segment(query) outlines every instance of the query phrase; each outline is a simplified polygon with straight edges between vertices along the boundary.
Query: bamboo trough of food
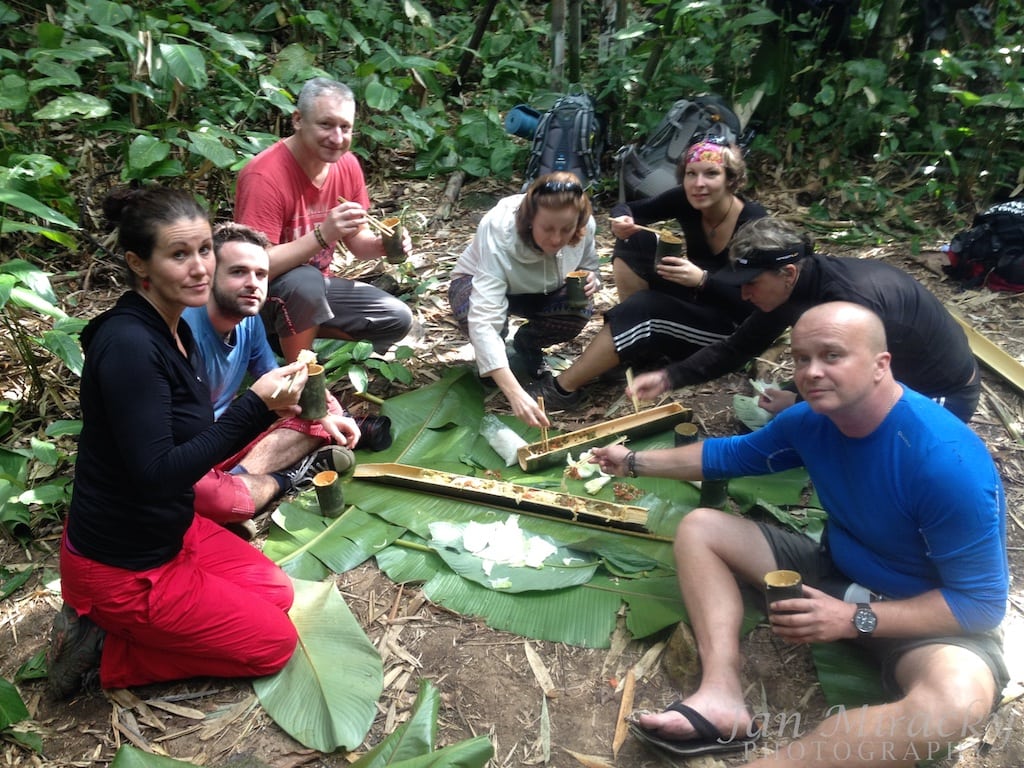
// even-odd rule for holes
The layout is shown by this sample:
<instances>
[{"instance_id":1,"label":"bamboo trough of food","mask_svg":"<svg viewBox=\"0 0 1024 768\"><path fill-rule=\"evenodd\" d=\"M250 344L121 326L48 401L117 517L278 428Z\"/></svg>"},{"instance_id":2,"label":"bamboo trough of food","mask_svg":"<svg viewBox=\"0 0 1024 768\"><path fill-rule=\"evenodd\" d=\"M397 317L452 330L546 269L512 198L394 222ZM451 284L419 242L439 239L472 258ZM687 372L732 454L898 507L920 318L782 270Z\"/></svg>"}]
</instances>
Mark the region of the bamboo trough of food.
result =
<instances>
[{"instance_id":1,"label":"bamboo trough of food","mask_svg":"<svg viewBox=\"0 0 1024 768\"><path fill-rule=\"evenodd\" d=\"M532 472L564 463L567 454L571 452L575 454L598 445L604 445L611 439L622 436L637 438L673 429L678 423L692 420L692 411L677 403L671 403L642 411L579 430L556 436L551 436L542 441L521 446L517 452L518 462L523 471Z\"/></svg>"},{"instance_id":2,"label":"bamboo trough of food","mask_svg":"<svg viewBox=\"0 0 1024 768\"><path fill-rule=\"evenodd\" d=\"M353 474L354 478L409 488L436 495L477 502L518 512L629 531L646 532L648 510L638 506L621 504L494 479L457 474L396 463L357 464Z\"/></svg>"}]
</instances>

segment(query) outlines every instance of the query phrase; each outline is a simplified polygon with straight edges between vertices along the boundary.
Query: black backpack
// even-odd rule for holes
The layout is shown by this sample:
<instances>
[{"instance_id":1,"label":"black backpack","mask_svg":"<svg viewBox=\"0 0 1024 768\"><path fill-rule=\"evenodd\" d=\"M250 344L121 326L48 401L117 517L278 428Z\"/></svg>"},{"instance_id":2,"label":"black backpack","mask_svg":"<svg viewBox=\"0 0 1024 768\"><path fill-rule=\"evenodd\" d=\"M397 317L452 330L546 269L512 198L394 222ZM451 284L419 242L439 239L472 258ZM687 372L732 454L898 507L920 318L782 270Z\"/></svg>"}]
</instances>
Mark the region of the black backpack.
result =
<instances>
[{"instance_id":1,"label":"black backpack","mask_svg":"<svg viewBox=\"0 0 1024 768\"><path fill-rule=\"evenodd\" d=\"M1024 200L1013 200L995 205L975 215L971 228L959 233L952 239L947 253L950 264L943 269L952 278L960 282L964 288L974 288L984 286L997 291L1024 292Z\"/></svg>"},{"instance_id":2,"label":"black backpack","mask_svg":"<svg viewBox=\"0 0 1024 768\"><path fill-rule=\"evenodd\" d=\"M652 197L677 185L676 168L682 154L698 138L708 136L721 138L730 142L737 142L741 128L739 119L729 107L713 96L699 96L692 100L680 99L673 104L661 121L643 143L627 145L620 149L616 157L619 164L619 200L624 201Z\"/></svg>"},{"instance_id":3,"label":"black backpack","mask_svg":"<svg viewBox=\"0 0 1024 768\"><path fill-rule=\"evenodd\" d=\"M574 93L559 97L551 108L541 116L536 129L526 170L524 189L539 176L555 171L568 171L574 173L587 189L600 177L600 157L602 149L601 128L593 98L585 93Z\"/></svg>"}]
</instances>

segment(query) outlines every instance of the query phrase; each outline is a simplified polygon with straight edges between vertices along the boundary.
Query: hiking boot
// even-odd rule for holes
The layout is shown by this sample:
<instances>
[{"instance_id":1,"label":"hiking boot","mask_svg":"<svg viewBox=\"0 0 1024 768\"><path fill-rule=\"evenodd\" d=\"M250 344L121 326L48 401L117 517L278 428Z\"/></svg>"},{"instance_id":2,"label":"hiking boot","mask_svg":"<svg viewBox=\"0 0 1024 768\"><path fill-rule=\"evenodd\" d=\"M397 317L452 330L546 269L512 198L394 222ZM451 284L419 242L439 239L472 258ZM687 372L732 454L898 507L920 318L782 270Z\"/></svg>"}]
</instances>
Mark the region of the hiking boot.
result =
<instances>
[{"instance_id":1,"label":"hiking boot","mask_svg":"<svg viewBox=\"0 0 1024 768\"><path fill-rule=\"evenodd\" d=\"M340 446L331 445L323 447L307 455L287 469L281 470L279 474L286 479L288 487L287 493L312 487L312 478L320 472L331 470L343 474L353 467L355 463L355 457L350 449Z\"/></svg>"},{"instance_id":2,"label":"hiking boot","mask_svg":"<svg viewBox=\"0 0 1024 768\"><path fill-rule=\"evenodd\" d=\"M558 388L555 378L548 374L527 386L526 390L533 398L543 397L545 411L574 410L581 402L584 394L582 389L573 392L565 393Z\"/></svg>"},{"instance_id":3,"label":"hiking boot","mask_svg":"<svg viewBox=\"0 0 1024 768\"><path fill-rule=\"evenodd\" d=\"M97 677L106 632L86 616L79 616L75 610L65 603L55 618L51 632L50 646L47 653L48 675L48 686L53 697L62 700L68 699L81 691L89 679Z\"/></svg>"},{"instance_id":4,"label":"hiking boot","mask_svg":"<svg viewBox=\"0 0 1024 768\"><path fill-rule=\"evenodd\" d=\"M391 433L391 421L389 417L368 415L363 417L356 418L355 421L360 430L361 435L356 447L360 449L366 448L372 451L383 451L391 446L393 439Z\"/></svg>"},{"instance_id":5,"label":"hiking boot","mask_svg":"<svg viewBox=\"0 0 1024 768\"><path fill-rule=\"evenodd\" d=\"M526 373L533 379L540 379L551 372L550 368L541 349L527 346L527 342L522 333L517 333L513 338L512 343L513 349L522 361Z\"/></svg>"}]
</instances>

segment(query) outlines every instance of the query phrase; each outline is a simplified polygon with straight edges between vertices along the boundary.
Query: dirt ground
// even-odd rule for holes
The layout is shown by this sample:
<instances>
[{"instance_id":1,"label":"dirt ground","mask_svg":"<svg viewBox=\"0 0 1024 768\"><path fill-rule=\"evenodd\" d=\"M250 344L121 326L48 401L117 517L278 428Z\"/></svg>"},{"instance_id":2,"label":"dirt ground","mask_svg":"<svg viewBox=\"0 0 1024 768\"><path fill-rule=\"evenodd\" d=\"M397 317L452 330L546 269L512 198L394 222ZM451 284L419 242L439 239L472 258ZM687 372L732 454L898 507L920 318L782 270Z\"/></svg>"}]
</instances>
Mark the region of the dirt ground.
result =
<instances>
[{"instance_id":1,"label":"dirt ground","mask_svg":"<svg viewBox=\"0 0 1024 768\"><path fill-rule=\"evenodd\" d=\"M622 697L616 687L638 663L647 671L636 680L635 707L661 709L693 681L683 674L669 634L632 642L618 632L611 650L592 650L532 640L489 629L483 622L456 615L425 600L417 586L392 584L371 561L337 577L338 588L384 659L385 687L377 717L362 749L372 746L407 717L421 678L432 680L442 694L439 746L477 735L488 735L496 752L490 766L657 766L665 762L629 737L613 757L613 740ZM41 734L45 753L35 756L11 744L0 743L4 765L77 766L105 765L123 742L203 766L347 766L353 755L310 752L281 731L260 707L246 681L194 680L115 693L94 691L65 704L47 698L44 681L25 681L19 687L33 717L28 727ZM937 763L940 767L992 768L1024 765L1024 729L1020 728L1024 666L1020 640L1024 633L1024 526L1018 514L1024 494L1021 441L1014 432L1024 421L1024 402L1017 391L986 369L986 392L971 425L987 442L1002 471L1009 501L1008 542L1013 579L1006 623L1008 656L1014 681L985 736L967 738L954 755ZM0 604L0 676L11 680L19 666L44 649L59 597L49 587L57 576L57 526L28 546L0 540L0 563L36 566L30 583ZM780 645L765 627L758 627L744 642L749 701L772 712L800 713L808 726L821 718L826 708L807 649ZM895 247L827 250L885 259L911 271L1015 357L1022 360L1024 312L1019 297L956 293L917 257ZM479 187L465 190L453 220L418 235L419 260L413 281L444 276L484 210L499 196L513 190ZM441 284L418 299L417 382L428 382L430 370L463 358L465 343L443 319L446 302ZM745 378L737 375L677 392L708 434L730 434L742 429L730 413L733 392L746 392ZM586 411L560 425L568 428L605 418L606 407L622 393L616 385L598 385ZM546 701L551 738L544 739L543 691L527 658L527 645L537 652L555 684ZM769 735L755 753L691 759L686 766L733 766L786 742ZM439 191L409 188L408 202L427 213L439 203ZM761 199L770 210L798 212L794 201ZM600 295L604 307L615 300L610 285ZM580 342L561 351L569 359L583 348ZM490 405L500 411L505 405L499 396Z\"/></svg>"}]
</instances>

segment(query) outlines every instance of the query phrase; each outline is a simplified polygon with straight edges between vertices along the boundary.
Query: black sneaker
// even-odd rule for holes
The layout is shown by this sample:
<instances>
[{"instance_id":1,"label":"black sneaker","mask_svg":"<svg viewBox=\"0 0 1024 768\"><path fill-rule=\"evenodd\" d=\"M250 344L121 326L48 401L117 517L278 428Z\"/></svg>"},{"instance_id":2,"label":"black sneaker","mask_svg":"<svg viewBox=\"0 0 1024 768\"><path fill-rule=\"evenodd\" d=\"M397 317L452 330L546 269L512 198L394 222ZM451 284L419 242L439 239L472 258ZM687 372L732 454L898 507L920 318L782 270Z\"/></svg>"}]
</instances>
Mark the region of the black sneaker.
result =
<instances>
[{"instance_id":1,"label":"black sneaker","mask_svg":"<svg viewBox=\"0 0 1024 768\"><path fill-rule=\"evenodd\" d=\"M513 348L522 361L527 374L534 379L540 379L551 372L550 368L541 349L527 346L526 340L521 333L517 333L513 338L512 342Z\"/></svg>"},{"instance_id":2,"label":"black sneaker","mask_svg":"<svg viewBox=\"0 0 1024 768\"><path fill-rule=\"evenodd\" d=\"M568 393L562 392L556 385L556 379L549 374L526 386L526 392L535 398L543 397L545 411L574 410L581 402L584 394L582 389Z\"/></svg>"},{"instance_id":3,"label":"black sneaker","mask_svg":"<svg viewBox=\"0 0 1024 768\"><path fill-rule=\"evenodd\" d=\"M50 646L47 653L48 675L48 686L53 697L62 700L68 699L81 691L89 679L97 677L106 632L87 617L78 615L74 609L65 604L55 618L51 632Z\"/></svg>"},{"instance_id":4,"label":"black sneaker","mask_svg":"<svg viewBox=\"0 0 1024 768\"><path fill-rule=\"evenodd\" d=\"M354 419L360 430L361 436L355 448L361 449L365 448L374 451L383 451L391 446L393 439L391 433L391 421L389 417L368 415Z\"/></svg>"},{"instance_id":5,"label":"black sneaker","mask_svg":"<svg viewBox=\"0 0 1024 768\"><path fill-rule=\"evenodd\" d=\"M350 449L340 446L331 445L323 447L303 458L290 467L278 473L287 479L288 493L298 490L302 490L312 486L312 478L320 472L331 470L343 474L353 467L355 463L355 457Z\"/></svg>"}]
</instances>

